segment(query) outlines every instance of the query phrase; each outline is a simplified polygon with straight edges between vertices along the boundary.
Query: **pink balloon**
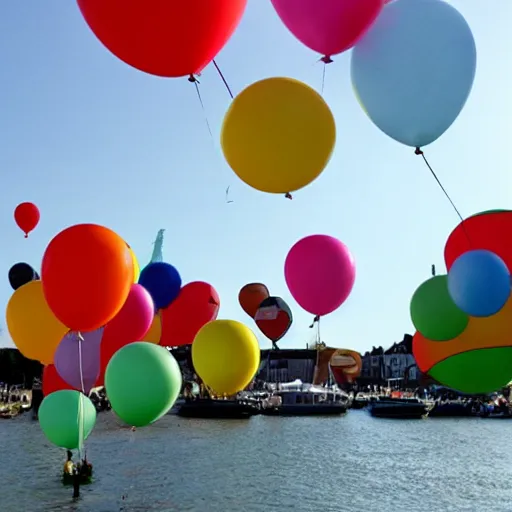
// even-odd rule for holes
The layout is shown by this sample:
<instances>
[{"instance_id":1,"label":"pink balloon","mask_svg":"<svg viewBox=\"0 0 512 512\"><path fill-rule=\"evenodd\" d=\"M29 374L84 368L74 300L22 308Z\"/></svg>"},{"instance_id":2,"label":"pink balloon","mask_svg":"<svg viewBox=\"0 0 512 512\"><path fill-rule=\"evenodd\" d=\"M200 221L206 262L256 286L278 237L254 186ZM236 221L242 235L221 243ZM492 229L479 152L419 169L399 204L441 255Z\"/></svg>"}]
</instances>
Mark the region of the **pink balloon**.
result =
<instances>
[{"instance_id":1,"label":"pink balloon","mask_svg":"<svg viewBox=\"0 0 512 512\"><path fill-rule=\"evenodd\" d=\"M375 21L382 9L385 0L271 0L276 11L284 24L293 35L307 47L327 57L341 53L354 46Z\"/></svg>"},{"instance_id":2,"label":"pink balloon","mask_svg":"<svg viewBox=\"0 0 512 512\"><path fill-rule=\"evenodd\" d=\"M117 342L123 341L125 343L141 341L150 329L154 315L154 304L150 294L141 284L132 284L128 297L120 311L105 327L102 344L107 344L112 341Z\"/></svg>"},{"instance_id":3,"label":"pink balloon","mask_svg":"<svg viewBox=\"0 0 512 512\"><path fill-rule=\"evenodd\" d=\"M342 242L335 238L327 235L311 235L300 240L290 249L285 262L285 278L289 289L296 302L305 310L315 315L325 315L331 313L343 304L350 294L354 284L356 272L354 259L349 250Z\"/></svg>"}]
</instances>

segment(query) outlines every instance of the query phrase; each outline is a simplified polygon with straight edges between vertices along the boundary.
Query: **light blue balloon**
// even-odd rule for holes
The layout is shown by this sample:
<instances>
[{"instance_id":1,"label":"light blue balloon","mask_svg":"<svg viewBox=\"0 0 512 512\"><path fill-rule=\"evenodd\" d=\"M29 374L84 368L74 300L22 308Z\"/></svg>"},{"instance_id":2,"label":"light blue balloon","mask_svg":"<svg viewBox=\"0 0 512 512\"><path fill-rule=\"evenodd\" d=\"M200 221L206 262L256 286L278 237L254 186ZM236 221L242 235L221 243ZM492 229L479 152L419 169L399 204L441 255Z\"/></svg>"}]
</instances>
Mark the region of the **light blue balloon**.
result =
<instances>
[{"instance_id":1,"label":"light blue balloon","mask_svg":"<svg viewBox=\"0 0 512 512\"><path fill-rule=\"evenodd\" d=\"M464 253L455 260L448 274L448 288L450 296L457 306L468 315L475 317L487 317L495 314L500 311L509 299L511 291L510 273L504 261L493 252L485 250L473 250Z\"/></svg>"},{"instance_id":2,"label":"light blue balloon","mask_svg":"<svg viewBox=\"0 0 512 512\"><path fill-rule=\"evenodd\" d=\"M396 0L385 6L377 20L367 33L354 47L351 60L351 76L356 95L367 114L376 126L390 137L408 146L423 147L435 141L452 125L464 106L472 88L476 69L476 45L470 28L463 16L453 7L442 0Z\"/></svg>"}]
</instances>

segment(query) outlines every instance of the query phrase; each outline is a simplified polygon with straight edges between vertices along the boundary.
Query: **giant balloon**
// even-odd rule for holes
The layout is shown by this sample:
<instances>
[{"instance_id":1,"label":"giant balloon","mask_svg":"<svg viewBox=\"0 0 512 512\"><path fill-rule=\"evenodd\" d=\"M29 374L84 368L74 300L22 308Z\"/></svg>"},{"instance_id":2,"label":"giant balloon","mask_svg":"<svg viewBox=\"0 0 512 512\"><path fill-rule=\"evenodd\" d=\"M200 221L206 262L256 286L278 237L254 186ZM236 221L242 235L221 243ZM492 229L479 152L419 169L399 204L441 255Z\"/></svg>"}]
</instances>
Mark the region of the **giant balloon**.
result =
<instances>
[{"instance_id":1,"label":"giant balloon","mask_svg":"<svg viewBox=\"0 0 512 512\"><path fill-rule=\"evenodd\" d=\"M48 395L57 391L66 390L71 390L76 389L71 386L63 379L61 378L53 364L49 364L44 367L42 377L42 390L44 396Z\"/></svg>"},{"instance_id":2,"label":"giant balloon","mask_svg":"<svg viewBox=\"0 0 512 512\"><path fill-rule=\"evenodd\" d=\"M393 139L412 147L422 147L434 142L452 125L464 106L472 88L476 67L476 47L471 30L463 16L452 6L443 0L396 0L385 7L375 23L356 45L352 53L351 68L352 81L356 94L366 113L377 127Z\"/></svg>"},{"instance_id":3,"label":"giant balloon","mask_svg":"<svg viewBox=\"0 0 512 512\"><path fill-rule=\"evenodd\" d=\"M38 225L40 218L40 213L38 207L34 204L30 202L25 202L19 204L16 208L14 213L14 217L16 222L18 226L25 234L25 238L27 238L29 233Z\"/></svg>"},{"instance_id":4,"label":"giant balloon","mask_svg":"<svg viewBox=\"0 0 512 512\"><path fill-rule=\"evenodd\" d=\"M373 23L381 11L384 0L271 0L277 13L290 32L307 47L325 56L325 61L330 62L330 57L340 53L352 47Z\"/></svg>"},{"instance_id":5,"label":"giant balloon","mask_svg":"<svg viewBox=\"0 0 512 512\"><path fill-rule=\"evenodd\" d=\"M446 275L439 275L431 278L421 284L417 289L413 295L410 306L410 313L413 324L420 333L431 340L440 341L445 341L455 338L465 330L469 322L469 318L467 314L457 307L450 295L448 289L448 279Z\"/></svg>"},{"instance_id":6,"label":"giant balloon","mask_svg":"<svg viewBox=\"0 0 512 512\"><path fill-rule=\"evenodd\" d=\"M315 315L325 315L331 313L343 304L348 297L354 285L356 272L354 259L349 250L342 242L335 238L327 235L311 235L300 240L290 249L285 262L285 279L292 296L303 309Z\"/></svg>"},{"instance_id":7,"label":"giant balloon","mask_svg":"<svg viewBox=\"0 0 512 512\"><path fill-rule=\"evenodd\" d=\"M205 384L216 394L232 395L244 389L251 381L259 368L260 360L260 350L256 336L248 327L239 322L231 320L215 320L204 325L197 335L192 345L192 361L196 372Z\"/></svg>"},{"instance_id":8,"label":"giant balloon","mask_svg":"<svg viewBox=\"0 0 512 512\"><path fill-rule=\"evenodd\" d=\"M285 336L292 324L293 318L292 313L289 307L283 299L279 297L268 297L262 301L254 317L256 324L262 333L269 339L275 343Z\"/></svg>"},{"instance_id":9,"label":"giant balloon","mask_svg":"<svg viewBox=\"0 0 512 512\"><path fill-rule=\"evenodd\" d=\"M44 297L42 282L38 280L29 282L15 291L8 302L6 312L6 320L9 333L18 350L27 358L37 360L44 364L52 363L55 350L59 344L61 339L68 330L66 326L58 320L50 309Z\"/></svg>"},{"instance_id":10,"label":"giant balloon","mask_svg":"<svg viewBox=\"0 0 512 512\"><path fill-rule=\"evenodd\" d=\"M70 332L64 336L57 348L54 355L54 364L57 371L61 378L75 389L81 390L87 396L95 384L100 372L100 346L104 329L100 329L80 334L76 332Z\"/></svg>"},{"instance_id":11,"label":"giant balloon","mask_svg":"<svg viewBox=\"0 0 512 512\"><path fill-rule=\"evenodd\" d=\"M122 348L113 356L108 365L105 376L105 386L113 411L128 425L139 427L145 426L157 420L170 410L177 398L182 386L182 379L179 365L171 354L164 348L154 344L143 342L130 343Z\"/></svg>"},{"instance_id":12,"label":"giant balloon","mask_svg":"<svg viewBox=\"0 0 512 512\"><path fill-rule=\"evenodd\" d=\"M485 317L493 315L499 311L509 299L511 291L511 278L509 270L503 260L495 254L489 251L480 249L466 252L457 258L448 273L448 289L451 297L461 310L472 316L479 317Z\"/></svg>"},{"instance_id":13,"label":"giant balloon","mask_svg":"<svg viewBox=\"0 0 512 512\"><path fill-rule=\"evenodd\" d=\"M31 281L39 279L37 272L28 264L23 262L19 262L21 263L17 263L10 268L8 275L9 282L12 288L15 290Z\"/></svg>"},{"instance_id":14,"label":"giant balloon","mask_svg":"<svg viewBox=\"0 0 512 512\"><path fill-rule=\"evenodd\" d=\"M98 39L116 56L126 63L144 72L163 77L180 77L199 73L220 51L232 35L240 21L246 6L247 0L218 0L212 1L168 0L78 0L78 5L85 20Z\"/></svg>"},{"instance_id":15,"label":"giant balloon","mask_svg":"<svg viewBox=\"0 0 512 512\"><path fill-rule=\"evenodd\" d=\"M270 294L268 289L263 283L250 283L243 286L240 291L238 297L239 303L243 310L244 310L253 320L261 303L264 299L268 298Z\"/></svg>"},{"instance_id":16,"label":"giant balloon","mask_svg":"<svg viewBox=\"0 0 512 512\"><path fill-rule=\"evenodd\" d=\"M467 219L457 225L448 238L445 246L444 255L447 268L450 269L456 259L462 254L470 250L484 249L492 252L499 256L505 263L510 271L512 271L512 240L509 234L512 233L512 211L504 210L495 210L491 211L482 212Z\"/></svg>"},{"instance_id":17,"label":"giant balloon","mask_svg":"<svg viewBox=\"0 0 512 512\"><path fill-rule=\"evenodd\" d=\"M191 345L199 330L207 323L216 319L220 305L220 299L215 289L210 284L203 282L198 281L189 283L182 288L177 298L166 308L161 311L162 325L162 332L160 342L162 346L172 346Z\"/></svg>"},{"instance_id":18,"label":"giant balloon","mask_svg":"<svg viewBox=\"0 0 512 512\"><path fill-rule=\"evenodd\" d=\"M419 333L415 334L413 342L413 354L420 370L426 373L445 386L467 393L489 393L502 387L512 380L512 346L510 332L510 326L512 322L512 298L496 315L481 318L470 317L468 325L464 332L452 340L439 342L427 339Z\"/></svg>"},{"instance_id":19,"label":"giant balloon","mask_svg":"<svg viewBox=\"0 0 512 512\"><path fill-rule=\"evenodd\" d=\"M60 390L46 396L43 400L39 408L38 417L41 428L43 432L50 442L57 446L71 450L78 448L83 440L87 439L94 427L96 420L96 410L90 399L78 391L70 390Z\"/></svg>"},{"instance_id":20,"label":"giant balloon","mask_svg":"<svg viewBox=\"0 0 512 512\"><path fill-rule=\"evenodd\" d=\"M294 79L278 77L261 80L250 85L235 97L226 114L222 125L221 144L227 162L240 179L255 189L265 192L283 194L303 188L317 178L329 162L335 144L336 130L334 118L328 106L319 93L307 85Z\"/></svg>"},{"instance_id":21,"label":"giant balloon","mask_svg":"<svg viewBox=\"0 0 512 512\"><path fill-rule=\"evenodd\" d=\"M342 385L354 382L361 373L362 367L362 359L360 354L356 351L345 349L338 349L330 356L329 364L331 371L338 385Z\"/></svg>"},{"instance_id":22,"label":"giant balloon","mask_svg":"<svg viewBox=\"0 0 512 512\"><path fill-rule=\"evenodd\" d=\"M148 265L140 272L139 283L148 290L153 300L156 309L165 308L174 301L179 294L182 282L180 275L176 268L169 264L164 262L153 262Z\"/></svg>"},{"instance_id":23,"label":"giant balloon","mask_svg":"<svg viewBox=\"0 0 512 512\"><path fill-rule=\"evenodd\" d=\"M44 254L41 274L44 293L49 306L57 318L72 330L81 331L95 330L107 324L120 310L127 298L134 275L133 262L128 246L121 237L108 228L93 224L80 224L64 229L51 240Z\"/></svg>"}]
</instances>

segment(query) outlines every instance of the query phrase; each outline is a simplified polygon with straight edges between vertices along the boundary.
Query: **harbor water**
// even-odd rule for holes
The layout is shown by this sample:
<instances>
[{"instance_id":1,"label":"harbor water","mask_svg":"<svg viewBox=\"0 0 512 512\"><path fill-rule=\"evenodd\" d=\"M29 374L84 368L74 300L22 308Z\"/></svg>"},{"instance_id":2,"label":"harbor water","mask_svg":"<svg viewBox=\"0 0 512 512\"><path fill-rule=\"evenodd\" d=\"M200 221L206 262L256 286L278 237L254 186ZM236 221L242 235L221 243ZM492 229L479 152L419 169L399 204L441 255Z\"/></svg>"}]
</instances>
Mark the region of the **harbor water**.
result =
<instances>
[{"instance_id":1,"label":"harbor water","mask_svg":"<svg viewBox=\"0 0 512 512\"><path fill-rule=\"evenodd\" d=\"M0 438L3 450L0 466L1 512L38 511L111 512L128 511L267 512L280 511L363 512L374 510L381 512L510 512L512 508L509 487L512 476L512 448L508 440L512 431L512 421L473 418L410 420L374 419L366 411L351 411L344 417L310 417L290 418L257 416L249 420L197 420L168 415L152 426L132 432L129 428L120 426L112 413L99 413L96 428L87 443L88 457L94 466L94 483L81 488L81 497L73 502L71 488L62 486L60 478L65 452L51 446L44 438L37 423L27 415L0 423Z\"/></svg>"}]
</instances>

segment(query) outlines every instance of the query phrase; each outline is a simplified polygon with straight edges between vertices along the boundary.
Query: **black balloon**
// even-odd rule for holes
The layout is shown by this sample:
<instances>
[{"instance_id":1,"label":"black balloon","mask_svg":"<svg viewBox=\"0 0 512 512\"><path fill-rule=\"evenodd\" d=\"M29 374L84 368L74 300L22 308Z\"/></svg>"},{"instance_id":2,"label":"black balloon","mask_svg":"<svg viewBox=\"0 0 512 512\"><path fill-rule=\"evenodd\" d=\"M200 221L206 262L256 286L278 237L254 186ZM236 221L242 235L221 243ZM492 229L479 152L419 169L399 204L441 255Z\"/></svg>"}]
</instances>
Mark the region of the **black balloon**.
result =
<instances>
[{"instance_id":1,"label":"black balloon","mask_svg":"<svg viewBox=\"0 0 512 512\"><path fill-rule=\"evenodd\" d=\"M29 264L22 262L14 264L9 271L8 276L10 284L15 291L22 286L34 280L40 279L38 274Z\"/></svg>"}]
</instances>

